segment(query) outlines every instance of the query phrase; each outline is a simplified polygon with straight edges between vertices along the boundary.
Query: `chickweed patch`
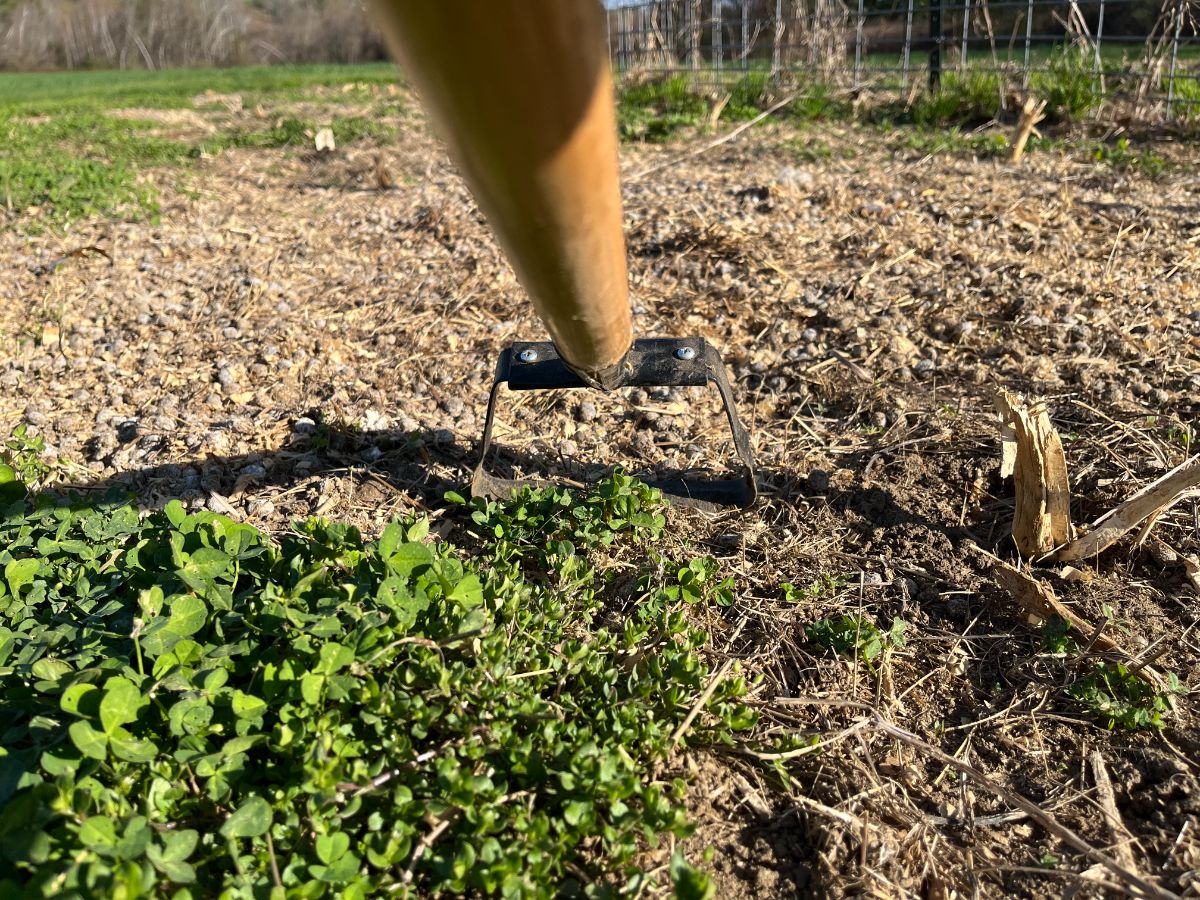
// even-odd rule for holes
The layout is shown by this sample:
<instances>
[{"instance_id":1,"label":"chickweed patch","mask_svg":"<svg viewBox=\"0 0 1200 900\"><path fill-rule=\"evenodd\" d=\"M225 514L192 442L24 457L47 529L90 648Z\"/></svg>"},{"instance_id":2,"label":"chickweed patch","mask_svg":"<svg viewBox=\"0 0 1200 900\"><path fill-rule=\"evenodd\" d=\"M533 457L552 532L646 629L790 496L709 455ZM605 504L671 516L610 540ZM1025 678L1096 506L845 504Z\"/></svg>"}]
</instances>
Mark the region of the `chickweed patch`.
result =
<instances>
[{"instance_id":1,"label":"chickweed patch","mask_svg":"<svg viewBox=\"0 0 1200 900\"><path fill-rule=\"evenodd\" d=\"M1168 691L1159 692L1142 677L1130 671L1123 663L1099 660L1092 663L1086 674L1074 680L1065 691L1082 713L1108 729L1139 730L1147 728L1161 729L1171 709L1170 694L1183 692L1182 686L1174 673L1167 673ZM1069 624L1058 617L1052 617L1042 626L1041 643L1047 652L1070 657L1079 654L1081 648L1072 636Z\"/></svg>"},{"instance_id":2,"label":"chickweed patch","mask_svg":"<svg viewBox=\"0 0 1200 900\"><path fill-rule=\"evenodd\" d=\"M349 526L311 518L278 539L210 512L189 513L177 502L143 517L128 500L66 501L31 493L15 478L0 486L0 714L0 895L350 897L479 894L512 896L603 895L614 890L639 891L666 877L690 897L710 896L709 881L680 857L652 878L636 864L646 845L690 833L681 802L687 785L666 764L679 728L714 676L698 653L709 637L682 614L684 604L720 598L727 585L709 561L649 572L642 587L656 599L615 625L598 620L613 577L604 547L646 548L665 526L657 492L617 474L583 497L555 490L525 491L506 503L470 501L465 552L448 541L431 541L426 519L394 520L375 541ZM682 739L689 744L725 744L756 718L741 702L745 682L732 676L720 682Z\"/></svg>"},{"instance_id":3,"label":"chickweed patch","mask_svg":"<svg viewBox=\"0 0 1200 900\"><path fill-rule=\"evenodd\" d=\"M889 629L885 632L865 618L844 615L839 617L821 619L805 626L805 634L809 642L821 649L852 657L872 668L888 647L904 647L907 624L898 618L894 619Z\"/></svg>"}]
</instances>

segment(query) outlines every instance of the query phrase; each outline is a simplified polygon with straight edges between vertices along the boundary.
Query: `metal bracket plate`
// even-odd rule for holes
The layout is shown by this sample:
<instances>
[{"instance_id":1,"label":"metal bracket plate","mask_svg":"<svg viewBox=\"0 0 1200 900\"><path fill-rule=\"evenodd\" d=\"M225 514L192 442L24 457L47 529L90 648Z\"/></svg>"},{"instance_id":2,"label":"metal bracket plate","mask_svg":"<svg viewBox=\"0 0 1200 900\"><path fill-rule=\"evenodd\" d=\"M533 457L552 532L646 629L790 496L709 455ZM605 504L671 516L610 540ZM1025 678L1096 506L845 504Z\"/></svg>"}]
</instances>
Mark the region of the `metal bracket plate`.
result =
<instances>
[{"instance_id":1,"label":"metal bracket plate","mask_svg":"<svg viewBox=\"0 0 1200 900\"><path fill-rule=\"evenodd\" d=\"M711 510L724 506L748 507L758 495L750 438L738 417L729 381L719 352L702 337L687 338L653 338L636 340L621 364L619 378L613 387L698 386L714 384L719 391L731 431L734 447L744 471L740 478L704 480L694 479L647 480L678 505ZM589 386L565 364L551 341L515 342L500 353L489 399L479 461L473 472L471 487L473 494L500 500L509 497L513 489L532 482L497 477L484 469L491 446L495 410L500 389L505 386L514 391L581 388Z\"/></svg>"}]
</instances>

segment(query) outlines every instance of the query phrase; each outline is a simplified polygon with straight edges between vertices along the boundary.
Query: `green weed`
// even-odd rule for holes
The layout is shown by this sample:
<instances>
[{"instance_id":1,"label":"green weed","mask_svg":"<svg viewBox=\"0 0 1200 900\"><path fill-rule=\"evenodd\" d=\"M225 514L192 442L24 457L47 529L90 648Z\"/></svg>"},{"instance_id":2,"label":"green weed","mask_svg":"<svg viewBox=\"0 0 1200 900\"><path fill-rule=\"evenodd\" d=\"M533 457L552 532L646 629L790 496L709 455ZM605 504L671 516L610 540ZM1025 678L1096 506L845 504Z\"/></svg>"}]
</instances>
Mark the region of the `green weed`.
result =
<instances>
[{"instance_id":1,"label":"green weed","mask_svg":"<svg viewBox=\"0 0 1200 900\"><path fill-rule=\"evenodd\" d=\"M949 72L943 75L939 91L923 93L911 107L899 116L899 120L925 127L952 125L972 127L991 121L999 109L1001 97L1001 82L997 74L969 70L965 73Z\"/></svg>"},{"instance_id":2,"label":"green weed","mask_svg":"<svg viewBox=\"0 0 1200 900\"><path fill-rule=\"evenodd\" d=\"M1167 169L1167 160L1149 148L1139 151L1132 149L1127 138L1122 137L1114 144L1097 144L1091 152L1092 158L1097 162L1117 168L1137 170L1151 178L1158 177Z\"/></svg>"},{"instance_id":3,"label":"green weed","mask_svg":"<svg viewBox=\"0 0 1200 900\"><path fill-rule=\"evenodd\" d=\"M1093 69L1093 58L1081 48L1061 47L1051 54L1044 71L1035 73L1031 80L1031 86L1034 93L1047 101L1047 116L1054 120L1079 120L1102 104L1104 99L1097 76Z\"/></svg>"},{"instance_id":4,"label":"green weed","mask_svg":"<svg viewBox=\"0 0 1200 900\"><path fill-rule=\"evenodd\" d=\"M660 774L677 743L726 743L754 722L741 677L722 678L682 739L675 735L714 677L699 655L708 634L689 624L682 607L725 590L711 560L664 573L652 603L610 628L601 619L612 575L603 548L618 544L644 551L664 527L659 494L618 474L583 496L550 489L518 493L510 502L467 501L469 553L430 537L428 520L398 519L371 542L352 527L311 518L277 539L208 511L190 514L176 501L144 517L128 499L65 502L30 494L17 479L0 484L0 711L5 724L0 780L0 891L31 896L218 896L498 895L543 897L657 890L668 876L681 896L711 897L710 881L678 855L663 875L648 876L635 865L646 842L687 836L683 781Z\"/></svg>"},{"instance_id":5,"label":"green weed","mask_svg":"<svg viewBox=\"0 0 1200 900\"><path fill-rule=\"evenodd\" d=\"M52 468L42 457L46 449L44 437L29 435L27 426L23 423L14 428L0 450L0 483L7 483L17 479L27 484L42 484L52 472Z\"/></svg>"},{"instance_id":6,"label":"green weed","mask_svg":"<svg viewBox=\"0 0 1200 900\"><path fill-rule=\"evenodd\" d=\"M621 88L618 93L618 129L622 139L658 143L668 140L680 130L700 124L707 112L707 105L704 99L692 91L687 75L678 75L629 85Z\"/></svg>"},{"instance_id":7,"label":"green weed","mask_svg":"<svg viewBox=\"0 0 1200 900\"><path fill-rule=\"evenodd\" d=\"M1069 685L1067 693L1083 713L1108 729L1119 728L1132 731L1147 728L1163 728L1164 718L1171 710L1170 694L1181 692L1182 688L1174 673L1168 673L1169 692L1159 692L1141 676L1130 672L1124 664L1096 660L1086 674ZM1043 649L1056 655L1075 656L1082 650L1072 635L1069 623L1056 616L1047 620L1042 628L1041 639ZM1106 618L1112 620L1112 610L1105 609Z\"/></svg>"},{"instance_id":8,"label":"green weed","mask_svg":"<svg viewBox=\"0 0 1200 900\"><path fill-rule=\"evenodd\" d=\"M807 640L822 649L851 657L864 663L871 669L887 647L904 647L907 624L898 618L894 619L888 631L884 632L865 618L844 615L839 617L818 620L804 627Z\"/></svg>"}]
</instances>

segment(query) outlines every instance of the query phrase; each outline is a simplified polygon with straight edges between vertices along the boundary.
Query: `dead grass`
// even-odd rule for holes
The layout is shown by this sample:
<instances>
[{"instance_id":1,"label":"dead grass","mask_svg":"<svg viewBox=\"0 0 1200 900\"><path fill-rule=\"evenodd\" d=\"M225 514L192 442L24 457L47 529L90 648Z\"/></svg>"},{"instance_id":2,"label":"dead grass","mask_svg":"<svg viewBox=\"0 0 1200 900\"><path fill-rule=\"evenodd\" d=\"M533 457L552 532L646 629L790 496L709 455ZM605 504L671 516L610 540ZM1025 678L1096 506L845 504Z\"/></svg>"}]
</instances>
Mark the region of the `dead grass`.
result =
<instances>
[{"instance_id":1,"label":"dead grass","mask_svg":"<svg viewBox=\"0 0 1200 900\"><path fill-rule=\"evenodd\" d=\"M746 514L675 514L663 554L712 553L738 581L738 604L700 612L719 656L758 680L752 698L763 716L752 752L681 752L679 766L694 770L695 859L709 846L722 896L1048 896L1133 889L1125 871L1181 896L1200 893L1200 736L1191 696L1181 697L1163 732L1108 732L1080 714L1065 689L1097 653L1053 654L991 574L992 554L1012 562L1013 485L1003 480L991 389L999 385L1044 399L1071 468L1074 522L1091 521L1183 460L1200 384L1200 181L1186 168L1159 182L1078 156L1034 153L1018 168L957 154L920 155L860 129L797 133L768 127L629 184L625 190L636 327L643 335L700 334L719 345L731 366L762 470L764 500ZM442 491L467 479L495 355L504 342L542 334L505 263L439 146L415 122L393 146L340 148L330 156L236 149L197 163L192 196L166 194L161 225L93 223L62 236L2 234L8 303L1 305L0 424L30 421L63 457L90 465L93 484L132 485L149 504L177 495L275 529L312 512L352 521L372 532L399 510L440 508ZM576 482L621 460L635 469L718 467L731 457L717 404L686 394L605 397L558 394L511 401L497 438L510 471L549 471ZM1111 621L1126 654L1150 654L1188 685L1200 683L1195 597L1183 571L1124 543L1087 564L1088 581L1052 581L1059 599L1085 621ZM908 623L908 641L874 666L819 650L803 638L806 623L840 614ZM1194 499L1165 512L1155 533L1182 555L1200 551ZM642 172L687 153L691 145L628 150L625 172ZM841 151L814 165L797 159L796 143L817 139ZM47 272L45 263L90 244L112 256L78 255ZM379 189L381 165L396 188Z\"/></svg>"}]
</instances>

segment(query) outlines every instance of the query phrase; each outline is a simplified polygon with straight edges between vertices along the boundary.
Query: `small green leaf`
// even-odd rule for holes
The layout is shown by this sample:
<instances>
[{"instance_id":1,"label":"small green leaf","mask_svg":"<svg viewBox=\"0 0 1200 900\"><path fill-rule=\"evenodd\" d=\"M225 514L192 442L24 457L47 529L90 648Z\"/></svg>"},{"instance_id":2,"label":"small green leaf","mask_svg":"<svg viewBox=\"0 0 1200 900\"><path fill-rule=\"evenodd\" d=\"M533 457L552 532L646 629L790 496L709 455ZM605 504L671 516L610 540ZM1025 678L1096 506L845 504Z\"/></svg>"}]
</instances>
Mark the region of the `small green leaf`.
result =
<instances>
[{"instance_id":1,"label":"small green leaf","mask_svg":"<svg viewBox=\"0 0 1200 900\"><path fill-rule=\"evenodd\" d=\"M170 609L170 616L167 627L173 634L180 636L191 636L203 628L208 614L207 606L200 597L193 595L177 595L171 598Z\"/></svg>"},{"instance_id":2,"label":"small green leaf","mask_svg":"<svg viewBox=\"0 0 1200 900\"><path fill-rule=\"evenodd\" d=\"M120 726L136 721L138 709L144 703L140 690L128 679L121 677L112 677L105 682L104 695L100 703L99 712L100 721L106 733L112 735Z\"/></svg>"},{"instance_id":3,"label":"small green leaf","mask_svg":"<svg viewBox=\"0 0 1200 900\"><path fill-rule=\"evenodd\" d=\"M234 690L232 697L232 708L236 716L240 718L256 718L262 715L267 709L267 703L260 698L247 694L239 690Z\"/></svg>"},{"instance_id":4,"label":"small green leaf","mask_svg":"<svg viewBox=\"0 0 1200 900\"><path fill-rule=\"evenodd\" d=\"M99 850L110 849L116 845L116 832L114 822L106 816L90 816L81 824L79 832L79 839L86 847Z\"/></svg>"},{"instance_id":5,"label":"small green leaf","mask_svg":"<svg viewBox=\"0 0 1200 900\"><path fill-rule=\"evenodd\" d=\"M64 689L60 702L61 708L66 712L81 715L90 715L95 713L95 704L99 698L98 688L94 684L77 682ZM92 693L96 696L89 697Z\"/></svg>"},{"instance_id":6,"label":"small green leaf","mask_svg":"<svg viewBox=\"0 0 1200 900\"><path fill-rule=\"evenodd\" d=\"M25 586L32 583L40 567L40 561L35 558L12 560L5 566L4 575L10 591L14 596L19 595L20 589Z\"/></svg>"},{"instance_id":7,"label":"small green leaf","mask_svg":"<svg viewBox=\"0 0 1200 900\"><path fill-rule=\"evenodd\" d=\"M321 861L326 864L331 864L340 858L349 850L350 838L344 832L337 832L330 835L320 835L316 837L315 846L317 854Z\"/></svg>"},{"instance_id":8,"label":"small green leaf","mask_svg":"<svg viewBox=\"0 0 1200 900\"><path fill-rule=\"evenodd\" d=\"M316 667L317 672L325 674L332 674L349 665L354 659L354 652L347 647L335 642L323 644L319 653L319 661Z\"/></svg>"},{"instance_id":9,"label":"small green leaf","mask_svg":"<svg viewBox=\"0 0 1200 900\"><path fill-rule=\"evenodd\" d=\"M580 800L569 801L564 807L563 812L563 818L569 825L576 826L588 816L591 811L592 807L589 802Z\"/></svg>"},{"instance_id":10,"label":"small green leaf","mask_svg":"<svg viewBox=\"0 0 1200 900\"><path fill-rule=\"evenodd\" d=\"M105 733L95 729L85 721L76 721L69 727L68 732L75 746L85 755L95 759L102 760L106 759L107 737Z\"/></svg>"},{"instance_id":11,"label":"small green leaf","mask_svg":"<svg viewBox=\"0 0 1200 900\"><path fill-rule=\"evenodd\" d=\"M72 671L72 667L67 663L60 660L49 658L42 658L33 664L31 668L32 673L35 677L47 681L57 682L65 675Z\"/></svg>"},{"instance_id":12,"label":"small green leaf","mask_svg":"<svg viewBox=\"0 0 1200 900\"><path fill-rule=\"evenodd\" d=\"M252 796L242 803L227 819L220 829L221 835L229 839L256 837L262 835L269 829L272 822L272 811L267 801L257 796Z\"/></svg>"}]
</instances>

